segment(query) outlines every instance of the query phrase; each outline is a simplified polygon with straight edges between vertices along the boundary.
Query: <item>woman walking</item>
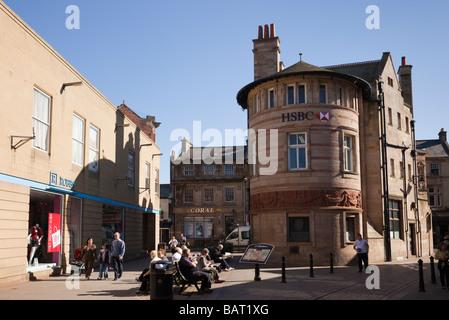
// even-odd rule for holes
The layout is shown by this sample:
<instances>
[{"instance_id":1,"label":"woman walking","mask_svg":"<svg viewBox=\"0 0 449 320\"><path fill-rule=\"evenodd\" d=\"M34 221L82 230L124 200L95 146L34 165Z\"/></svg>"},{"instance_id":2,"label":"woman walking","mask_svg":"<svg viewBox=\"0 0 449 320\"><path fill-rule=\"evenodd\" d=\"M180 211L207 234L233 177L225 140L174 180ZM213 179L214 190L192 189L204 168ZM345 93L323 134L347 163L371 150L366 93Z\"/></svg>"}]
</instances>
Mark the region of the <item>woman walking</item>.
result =
<instances>
[{"instance_id":1,"label":"woman walking","mask_svg":"<svg viewBox=\"0 0 449 320\"><path fill-rule=\"evenodd\" d=\"M93 269L93 265L97 260L96 261L97 255L97 250L92 238L88 238L82 252L82 258L84 263L85 271L85 278L89 280Z\"/></svg>"}]
</instances>

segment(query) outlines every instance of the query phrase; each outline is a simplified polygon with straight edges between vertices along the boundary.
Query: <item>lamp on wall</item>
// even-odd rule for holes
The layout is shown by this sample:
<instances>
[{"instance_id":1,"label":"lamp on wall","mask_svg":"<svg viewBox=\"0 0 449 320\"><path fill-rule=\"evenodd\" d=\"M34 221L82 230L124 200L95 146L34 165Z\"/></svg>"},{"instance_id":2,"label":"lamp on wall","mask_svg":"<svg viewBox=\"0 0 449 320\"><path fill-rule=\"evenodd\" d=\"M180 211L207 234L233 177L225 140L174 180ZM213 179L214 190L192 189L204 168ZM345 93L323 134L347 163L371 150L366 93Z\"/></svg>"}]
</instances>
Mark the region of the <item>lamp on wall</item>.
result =
<instances>
[{"instance_id":1,"label":"lamp on wall","mask_svg":"<svg viewBox=\"0 0 449 320\"><path fill-rule=\"evenodd\" d=\"M116 132L117 128L122 128L131 126L130 125L129 123L127 124L116 125L118 124L115 125L114 133Z\"/></svg>"},{"instance_id":2,"label":"lamp on wall","mask_svg":"<svg viewBox=\"0 0 449 320\"><path fill-rule=\"evenodd\" d=\"M154 145L151 143L147 143L149 144L141 144L139 148L140 149L145 146L150 146Z\"/></svg>"},{"instance_id":3,"label":"lamp on wall","mask_svg":"<svg viewBox=\"0 0 449 320\"><path fill-rule=\"evenodd\" d=\"M63 84L60 90L60 94L62 94L64 91L66 87L71 86L81 86L82 84L82 83L80 80L79 82L75 82L65 83Z\"/></svg>"},{"instance_id":4,"label":"lamp on wall","mask_svg":"<svg viewBox=\"0 0 449 320\"><path fill-rule=\"evenodd\" d=\"M132 180L130 178L130 177L127 176L123 178L113 178L114 182L123 181L127 180L126 181Z\"/></svg>"},{"instance_id":5,"label":"lamp on wall","mask_svg":"<svg viewBox=\"0 0 449 320\"><path fill-rule=\"evenodd\" d=\"M161 156L164 154L160 153L158 154L153 154L152 157L153 158L156 156Z\"/></svg>"}]
</instances>

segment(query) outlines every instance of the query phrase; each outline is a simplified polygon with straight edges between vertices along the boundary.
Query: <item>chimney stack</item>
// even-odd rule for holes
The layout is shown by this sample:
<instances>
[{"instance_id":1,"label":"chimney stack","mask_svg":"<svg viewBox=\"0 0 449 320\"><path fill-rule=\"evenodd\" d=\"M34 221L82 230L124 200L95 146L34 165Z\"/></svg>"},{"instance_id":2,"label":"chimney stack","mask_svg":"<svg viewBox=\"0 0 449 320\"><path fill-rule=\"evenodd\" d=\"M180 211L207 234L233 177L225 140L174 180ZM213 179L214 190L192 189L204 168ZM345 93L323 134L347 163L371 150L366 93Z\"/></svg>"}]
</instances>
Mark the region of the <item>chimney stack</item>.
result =
<instances>
[{"instance_id":1,"label":"chimney stack","mask_svg":"<svg viewBox=\"0 0 449 320\"><path fill-rule=\"evenodd\" d=\"M447 132L443 129L445 128L441 128L441 129L438 135L439 135L439 141L445 143L443 142L447 142Z\"/></svg>"},{"instance_id":2,"label":"chimney stack","mask_svg":"<svg viewBox=\"0 0 449 320\"><path fill-rule=\"evenodd\" d=\"M279 38L275 36L275 28L274 24L267 24L263 26L259 26L258 31L258 38L254 40L253 39L254 47L253 51L254 55L254 80L256 80L270 76L280 71L280 50L279 46L280 42Z\"/></svg>"},{"instance_id":3,"label":"chimney stack","mask_svg":"<svg viewBox=\"0 0 449 320\"><path fill-rule=\"evenodd\" d=\"M398 70L399 80L402 92L402 96L404 100L405 103L410 106L412 114L413 114L413 106L412 83L412 76L411 72L412 66L406 64L406 56L402 57L402 63Z\"/></svg>"}]
</instances>

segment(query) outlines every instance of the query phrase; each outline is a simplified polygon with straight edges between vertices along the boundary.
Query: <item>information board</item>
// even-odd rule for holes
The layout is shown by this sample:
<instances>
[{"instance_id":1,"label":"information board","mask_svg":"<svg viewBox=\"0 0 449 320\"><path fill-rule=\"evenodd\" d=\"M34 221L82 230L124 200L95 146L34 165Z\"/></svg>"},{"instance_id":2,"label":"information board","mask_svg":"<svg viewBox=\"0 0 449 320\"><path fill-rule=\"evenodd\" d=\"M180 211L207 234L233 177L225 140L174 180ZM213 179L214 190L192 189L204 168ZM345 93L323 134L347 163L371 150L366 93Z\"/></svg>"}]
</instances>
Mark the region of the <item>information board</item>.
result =
<instances>
[{"instance_id":1,"label":"information board","mask_svg":"<svg viewBox=\"0 0 449 320\"><path fill-rule=\"evenodd\" d=\"M248 246L244 253L239 262L244 263L249 263L264 264L266 263L274 248L274 246L269 244L253 244Z\"/></svg>"}]
</instances>

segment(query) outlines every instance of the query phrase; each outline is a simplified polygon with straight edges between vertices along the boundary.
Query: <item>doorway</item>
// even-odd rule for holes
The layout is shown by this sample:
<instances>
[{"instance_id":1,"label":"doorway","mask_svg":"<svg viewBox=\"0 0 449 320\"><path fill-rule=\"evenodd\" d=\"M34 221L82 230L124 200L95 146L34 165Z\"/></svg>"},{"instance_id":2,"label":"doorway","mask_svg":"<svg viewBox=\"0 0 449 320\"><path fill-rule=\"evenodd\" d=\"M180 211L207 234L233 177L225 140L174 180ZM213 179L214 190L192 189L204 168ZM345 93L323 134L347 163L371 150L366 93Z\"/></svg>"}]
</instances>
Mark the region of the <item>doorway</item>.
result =
<instances>
[{"instance_id":1,"label":"doorway","mask_svg":"<svg viewBox=\"0 0 449 320\"><path fill-rule=\"evenodd\" d=\"M31 272L39 269L46 268L60 264L60 249L56 252L48 252L48 246L47 246L49 237L48 233L49 221L49 217L50 213L55 214L62 214L63 196L61 195L30 189L30 193L28 231L27 270ZM61 222L57 228L57 229L61 230Z\"/></svg>"},{"instance_id":2,"label":"doorway","mask_svg":"<svg viewBox=\"0 0 449 320\"><path fill-rule=\"evenodd\" d=\"M416 231L415 224L409 224L409 238L410 254L414 256L416 256Z\"/></svg>"}]
</instances>

